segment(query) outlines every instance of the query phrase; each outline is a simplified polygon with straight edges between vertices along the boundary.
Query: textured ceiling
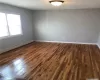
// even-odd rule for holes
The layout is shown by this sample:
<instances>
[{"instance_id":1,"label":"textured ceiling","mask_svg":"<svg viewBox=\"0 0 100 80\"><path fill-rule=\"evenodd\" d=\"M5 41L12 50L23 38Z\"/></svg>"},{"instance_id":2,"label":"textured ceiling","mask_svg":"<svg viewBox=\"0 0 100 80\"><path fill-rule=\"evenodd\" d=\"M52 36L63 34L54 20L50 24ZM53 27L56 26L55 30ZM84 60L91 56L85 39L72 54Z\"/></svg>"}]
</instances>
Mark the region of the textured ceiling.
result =
<instances>
[{"instance_id":1,"label":"textured ceiling","mask_svg":"<svg viewBox=\"0 0 100 80\"><path fill-rule=\"evenodd\" d=\"M100 0L64 0L65 2L62 6L58 7L56 7L52 6L49 2L49 0L0 0L1 3L5 3L20 7L21 7L34 10L34 9L37 10L46 10L59 8L58 9L60 8L61 9L79 9L94 8L100 8Z\"/></svg>"}]
</instances>

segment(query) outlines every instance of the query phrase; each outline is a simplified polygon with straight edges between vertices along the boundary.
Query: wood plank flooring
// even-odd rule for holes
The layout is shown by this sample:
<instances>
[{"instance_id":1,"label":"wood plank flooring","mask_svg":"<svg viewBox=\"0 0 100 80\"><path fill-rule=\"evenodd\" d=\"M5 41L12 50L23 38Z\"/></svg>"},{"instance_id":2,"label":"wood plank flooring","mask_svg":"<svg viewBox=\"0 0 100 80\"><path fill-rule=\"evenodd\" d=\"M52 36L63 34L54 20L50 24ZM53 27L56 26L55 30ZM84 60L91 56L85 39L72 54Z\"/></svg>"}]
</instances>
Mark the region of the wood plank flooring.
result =
<instances>
[{"instance_id":1,"label":"wood plank flooring","mask_svg":"<svg viewBox=\"0 0 100 80\"><path fill-rule=\"evenodd\" d=\"M34 42L32 43L27 45L11 51L1 54L0 55L0 74L2 74L2 76L7 78L13 78L11 77L12 75L14 80L15 77L25 78L23 79L30 80L86 80L93 79L100 80L100 52L99 48L95 45L89 45L73 44L69 44L51 43L44 43ZM8 73L9 75L7 75ZM10 77L8 76L10 75Z\"/></svg>"}]
</instances>

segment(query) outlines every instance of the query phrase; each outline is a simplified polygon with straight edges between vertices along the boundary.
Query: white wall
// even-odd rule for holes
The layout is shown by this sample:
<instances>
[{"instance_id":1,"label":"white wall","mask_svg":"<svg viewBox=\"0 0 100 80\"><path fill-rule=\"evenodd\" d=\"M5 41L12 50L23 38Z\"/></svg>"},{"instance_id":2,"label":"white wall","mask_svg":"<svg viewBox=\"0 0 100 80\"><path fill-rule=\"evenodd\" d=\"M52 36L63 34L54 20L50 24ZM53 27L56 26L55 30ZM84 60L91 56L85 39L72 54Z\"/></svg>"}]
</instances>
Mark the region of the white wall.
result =
<instances>
[{"instance_id":1,"label":"white wall","mask_svg":"<svg viewBox=\"0 0 100 80\"><path fill-rule=\"evenodd\" d=\"M32 25L33 27L32 22L33 24L32 18L33 20L32 16L32 14L33 16L32 11L20 8L18 8L16 7L3 4L0 4L0 12L11 13L18 14L22 15L21 16L22 27L23 35L16 36L2 39L0 39L0 53L14 48L22 45L32 41L33 40L33 36Z\"/></svg>"},{"instance_id":2,"label":"white wall","mask_svg":"<svg viewBox=\"0 0 100 80\"><path fill-rule=\"evenodd\" d=\"M100 9L89 9L85 10L60 10L52 11L54 10L50 11L35 11L33 14L33 26L35 33L35 40L44 41L53 41L70 42L76 42L80 43L78 42L87 43L97 43L98 38L99 34L100 20Z\"/></svg>"}]
</instances>

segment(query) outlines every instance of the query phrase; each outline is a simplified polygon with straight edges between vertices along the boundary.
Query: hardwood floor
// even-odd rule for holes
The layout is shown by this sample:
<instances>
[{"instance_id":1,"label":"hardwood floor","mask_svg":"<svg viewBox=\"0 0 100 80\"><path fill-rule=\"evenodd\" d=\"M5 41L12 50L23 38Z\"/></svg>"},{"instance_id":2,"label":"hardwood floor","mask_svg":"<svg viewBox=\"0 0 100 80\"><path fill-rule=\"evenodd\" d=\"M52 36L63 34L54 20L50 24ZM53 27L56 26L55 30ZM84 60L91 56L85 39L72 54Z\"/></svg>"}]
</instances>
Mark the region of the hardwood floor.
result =
<instances>
[{"instance_id":1,"label":"hardwood floor","mask_svg":"<svg viewBox=\"0 0 100 80\"><path fill-rule=\"evenodd\" d=\"M27 80L86 80L93 79L100 80L100 52L99 48L95 45L85 45L73 44L69 44L51 43L44 43L34 42L32 43L27 45L11 51L1 54L0 55L0 72L2 75L3 76L7 78L7 77L12 78L19 77L24 78Z\"/></svg>"}]
</instances>

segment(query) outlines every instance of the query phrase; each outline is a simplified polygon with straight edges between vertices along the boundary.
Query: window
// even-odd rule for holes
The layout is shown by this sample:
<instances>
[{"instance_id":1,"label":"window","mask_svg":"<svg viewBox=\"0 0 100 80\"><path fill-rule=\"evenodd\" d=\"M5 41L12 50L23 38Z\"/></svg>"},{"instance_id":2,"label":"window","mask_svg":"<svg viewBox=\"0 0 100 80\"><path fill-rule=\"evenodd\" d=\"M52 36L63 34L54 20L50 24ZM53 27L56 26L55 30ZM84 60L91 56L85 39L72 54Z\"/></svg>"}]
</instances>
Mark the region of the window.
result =
<instances>
[{"instance_id":1,"label":"window","mask_svg":"<svg viewBox=\"0 0 100 80\"><path fill-rule=\"evenodd\" d=\"M12 14L0 13L0 37L1 37L9 36L18 35L22 34L22 30L21 25L20 15Z\"/></svg>"},{"instance_id":2,"label":"window","mask_svg":"<svg viewBox=\"0 0 100 80\"><path fill-rule=\"evenodd\" d=\"M6 19L6 15L4 13L0 13L0 37L7 36L8 36L7 24Z\"/></svg>"}]
</instances>

